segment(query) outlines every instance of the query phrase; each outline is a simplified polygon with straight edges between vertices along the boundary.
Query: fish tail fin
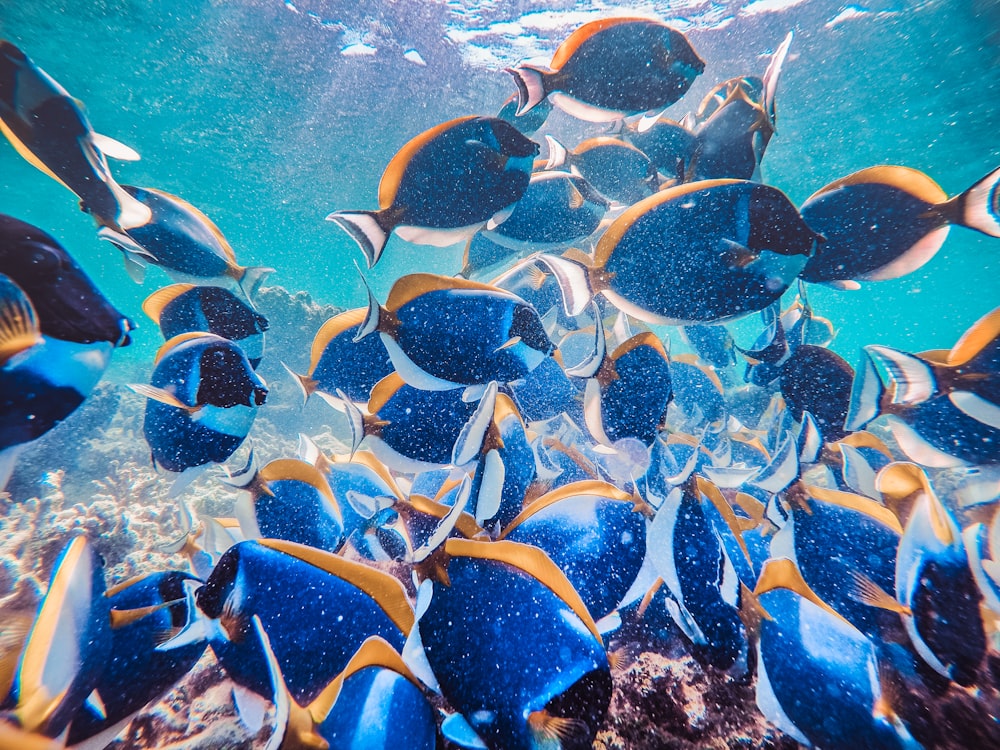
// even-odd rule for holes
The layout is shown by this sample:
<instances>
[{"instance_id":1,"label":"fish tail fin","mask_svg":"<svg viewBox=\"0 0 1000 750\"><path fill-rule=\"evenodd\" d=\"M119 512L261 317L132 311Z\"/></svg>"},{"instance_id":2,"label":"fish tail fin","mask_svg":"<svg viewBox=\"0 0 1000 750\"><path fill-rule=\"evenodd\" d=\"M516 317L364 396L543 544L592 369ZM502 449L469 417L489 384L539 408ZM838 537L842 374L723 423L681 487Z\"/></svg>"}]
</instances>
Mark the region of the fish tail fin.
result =
<instances>
[{"instance_id":1,"label":"fish tail fin","mask_svg":"<svg viewBox=\"0 0 1000 750\"><path fill-rule=\"evenodd\" d=\"M388 241L389 235L395 226L385 211L336 211L326 216L326 220L333 222L347 232L358 245L364 254L369 268L373 267L378 261Z\"/></svg>"},{"instance_id":2,"label":"fish tail fin","mask_svg":"<svg viewBox=\"0 0 1000 750\"><path fill-rule=\"evenodd\" d=\"M549 170L558 168L565 164L567 156L567 150L563 144L553 137L545 134L545 138L548 149L548 158L545 165L545 169Z\"/></svg>"},{"instance_id":3,"label":"fish tail fin","mask_svg":"<svg viewBox=\"0 0 1000 750\"><path fill-rule=\"evenodd\" d=\"M889 381L894 387L892 397L892 403L916 404L922 403L939 394L937 379L932 365L911 354L880 345L868 345L865 349L871 361L885 371L888 375Z\"/></svg>"},{"instance_id":4,"label":"fish tail fin","mask_svg":"<svg viewBox=\"0 0 1000 750\"><path fill-rule=\"evenodd\" d=\"M793 38L793 31L789 31L784 39L775 51L763 76L763 82L764 88L762 105L773 127L776 123L775 99L777 84Z\"/></svg>"},{"instance_id":5,"label":"fish tail fin","mask_svg":"<svg viewBox=\"0 0 1000 750\"><path fill-rule=\"evenodd\" d=\"M350 456L353 457L360 447L361 443L365 436L365 420L364 415L361 411L343 392L338 390L338 394L344 407L344 412L348 418L348 422L351 434L351 443Z\"/></svg>"},{"instance_id":6,"label":"fish tail fin","mask_svg":"<svg viewBox=\"0 0 1000 750\"><path fill-rule=\"evenodd\" d=\"M518 106L515 115L520 116L529 111L545 99L547 93L545 85L545 71L529 66L519 66L515 68L505 68L505 72L509 73L513 78L517 88Z\"/></svg>"},{"instance_id":7,"label":"fish tail fin","mask_svg":"<svg viewBox=\"0 0 1000 750\"><path fill-rule=\"evenodd\" d=\"M848 413L845 422L845 429L852 432L863 429L867 424L879 416L881 412L881 402L885 389L880 376L868 351L864 350L862 359L855 371Z\"/></svg>"},{"instance_id":8,"label":"fish tail fin","mask_svg":"<svg viewBox=\"0 0 1000 750\"><path fill-rule=\"evenodd\" d=\"M275 269L267 267L255 266L240 267L236 276L236 280L241 290L252 306L252 300L257 293L262 283Z\"/></svg>"},{"instance_id":9,"label":"fish tail fin","mask_svg":"<svg viewBox=\"0 0 1000 750\"><path fill-rule=\"evenodd\" d=\"M574 317L582 313L592 301L595 295L590 278L590 271L586 265L570 258L547 255L541 255L537 259L543 263L556 278L559 284L564 309L566 314Z\"/></svg>"},{"instance_id":10,"label":"fish tail fin","mask_svg":"<svg viewBox=\"0 0 1000 750\"><path fill-rule=\"evenodd\" d=\"M993 237L1000 237L1000 167L988 174L962 193L934 208L949 222L973 229Z\"/></svg>"},{"instance_id":11,"label":"fish tail fin","mask_svg":"<svg viewBox=\"0 0 1000 750\"><path fill-rule=\"evenodd\" d=\"M308 375L300 374L291 369L286 363L282 362L282 365L291 376L298 387L302 396L302 405L305 406L310 395L317 390L317 381Z\"/></svg>"}]
</instances>

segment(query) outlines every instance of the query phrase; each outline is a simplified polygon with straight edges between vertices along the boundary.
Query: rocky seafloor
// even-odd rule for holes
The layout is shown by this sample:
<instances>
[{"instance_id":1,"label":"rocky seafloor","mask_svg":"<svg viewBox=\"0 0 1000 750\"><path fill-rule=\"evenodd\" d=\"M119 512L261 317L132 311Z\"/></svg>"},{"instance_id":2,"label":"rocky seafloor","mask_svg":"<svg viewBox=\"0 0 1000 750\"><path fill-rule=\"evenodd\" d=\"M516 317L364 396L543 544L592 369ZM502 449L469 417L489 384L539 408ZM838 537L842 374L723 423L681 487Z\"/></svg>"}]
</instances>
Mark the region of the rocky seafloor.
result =
<instances>
[{"instance_id":1,"label":"rocky seafloor","mask_svg":"<svg viewBox=\"0 0 1000 750\"><path fill-rule=\"evenodd\" d=\"M0 649L13 649L43 597L55 560L73 534L86 534L105 561L108 586L146 571L189 567L186 557L165 553L162 546L182 533L178 500L171 496L171 475L154 470L142 432L144 400L120 382L103 382L76 413L24 452L0 502ZM679 631L652 633L633 624L609 637L614 691L607 718L593 745L598 750L692 750L696 748L792 750L800 745L767 723L756 707L752 675L739 678L700 664L691 656ZM280 364L305 372L312 335L337 309L314 304L308 296L273 287L262 290L257 306L271 320L267 353L260 369L271 390L267 406L261 410L250 436L259 461L294 455L300 431L309 435L325 450L334 451L343 432L342 418L316 398L303 407L298 390ZM272 730L266 715L262 727L246 727L236 715L230 683L209 649L188 675L158 702L147 707L109 746L115 750L211 750L263 747ZM989 672L974 691L944 685L939 695L907 696L905 719L929 748L1000 748L1000 695L994 686L1000 683L1000 658L994 649L984 669ZM229 516L238 491L219 481L219 469L196 480L182 495L196 515ZM238 467L250 448L244 447L230 462ZM149 373L138 367L130 379L142 381Z\"/></svg>"}]
</instances>

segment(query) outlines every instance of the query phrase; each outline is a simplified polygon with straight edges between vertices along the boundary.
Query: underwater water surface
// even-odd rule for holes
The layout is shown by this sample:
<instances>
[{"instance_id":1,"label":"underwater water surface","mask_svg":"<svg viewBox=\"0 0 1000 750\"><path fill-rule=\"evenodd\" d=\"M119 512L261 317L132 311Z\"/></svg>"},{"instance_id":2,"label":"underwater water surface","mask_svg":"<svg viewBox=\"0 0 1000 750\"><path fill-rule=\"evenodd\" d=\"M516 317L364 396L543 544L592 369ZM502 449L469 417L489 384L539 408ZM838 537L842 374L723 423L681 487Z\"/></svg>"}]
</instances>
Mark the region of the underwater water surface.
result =
<instances>
[{"instance_id":1,"label":"underwater water surface","mask_svg":"<svg viewBox=\"0 0 1000 750\"><path fill-rule=\"evenodd\" d=\"M136 149L142 160L111 162L118 183L163 189L199 207L224 233L241 265L273 267L258 301L272 322L259 375L270 390L245 443L225 471L201 476L188 489L172 488L172 471L154 472L142 424L146 401L125 386L148 383L163 336L141 307L145 298L172 280L153 266L140 286L129 277L119 249L97 237L92 217L79 210L77 198L0 140L0 211L42 228L66 247L115 307L137 324L130 346L117 349L93 396L69 420L24 450L1 501L0 628L35 611L66 539L84 532L106 562L109 586L135 574L187 565L174 541L187 532L178 496L204 518L239 516L235 489L266 461L307 454L300 432L341 457L378 416L311 397L305 406L290 370L306 372L316 330L335 313L368 305L370 291L384 304L395 281L418 271L453 276L462 270L465 241L443 248L411 244L394 235L373 269L352 236L324 217L334 211L378 209L378 182L390 160L411 138L454 117L495 114L517 88L506 69L529 59L544 65L567 36L584 23L620 15L658 19L685 33L706 67L665 115L679 121L724 79L762 74L787 33L794 33L776 91L776 128L760 167L762 181L783 191L796 206L836 179L874 165L900 165L923 171L954 197L1000 166L1000 7L996 0L746 0L636 0L0 0L0 38L16 45L82 104L94 129ZM830 349L856 367L866 345L877 344L907 352L950 349L972 325L1000 305L1000 240L954 225L934 258L910 274L845 290L809 284L812 312L832 322ZM609 732L595 747L800 747L795 727L761 715L753 678L688 655L691 632L678 623L667 645L617 663ZM182 710L161 704L114 744L116 750L152 747L265 747L267 738L235 720L231 697L224 673L206 657L186 675L186 698L206 690ZM977 742L1000 740L987 730L1000 710L997 612L984 618L989 657L975 678L936 664L901 671L927 702L948 694L947 709L907 708L904 722L925 747L963 747L953 736L966 710ZM566 452L545 467L553 476L608 480L607 500L648 512L648 535L653 536L655 509L639 496L638 475L657 459L643 445L636 454L588 449L580 461L564 444L586 437L583 390L566 400L579 429L545 434ZM931 478L950 509L999 486L996 445ZM454 426L442 465L454 459L475 422L476 400L496 398L472 387L465 402L435 406L461 422L436 422L410 442L430 444ZM677 417L679 375L674 371L673 430L688 437L697 455L723 427L746 437L754 427L718 419L717 429L688 428L715 408L707 399ZM533 138L547 155L546 132L569 145L613 129L555 110ZM393 509L374 503L347 512L384 552L398 542ZM734 504L739 473L760 457L739 457L729 444L710 446L722 503ZM454 609L480 607L477 572L453 540L455 590L473 592ZM907 469L898 469L886 507L935 494ZM470 489L392 467L404 495L421 480L451 503ZM580 747L581 718L568 728L536 730L533 747ZM789 442L760 433L769 462L782 447L806 456L804 429L787 425ZM750 349L763 326L756 313L726 324L739 346ZM445 645L453 615L439 599L423 623ZM671 355L690 353L676 326L653 325ZM399 559L413 564L413 548L381 567L404 581L411 610L417 599ZM864 637L848 635L839 647L868 659ZM717 496L692 479L676 483L707 503ZM882 609L918 605L890 589ZM766 399L731 409L764 419ZM920 747L904 730L880 747ZM558 603L541 605L544 617L572 619ZM403 640L390 622L381 633L399 651ZM907 641L906 625L897 626L888 651ZM987 517L970 511L959 519L963 530ZM900 466L910 458L881 430ZM739 521L767 526L766 518L740 511ZM530 672L535 664L518 656L510 669ZM845 582L845 609L861 595ZM486 479L469 471L473 498ZM527 463L546 464L526 443ZM516 335L491 353L525 343ZM994 521L990 542L1000 545L1000 522ZM183 738L192 726L201 732L197 742ZM702 526L724 523L707 511ZM781 300L786 308L796 294L793 285ZM579 355L581 336L564 348ZM734 661L746 667L746 646Z\"/></svg>"}]
</instances>

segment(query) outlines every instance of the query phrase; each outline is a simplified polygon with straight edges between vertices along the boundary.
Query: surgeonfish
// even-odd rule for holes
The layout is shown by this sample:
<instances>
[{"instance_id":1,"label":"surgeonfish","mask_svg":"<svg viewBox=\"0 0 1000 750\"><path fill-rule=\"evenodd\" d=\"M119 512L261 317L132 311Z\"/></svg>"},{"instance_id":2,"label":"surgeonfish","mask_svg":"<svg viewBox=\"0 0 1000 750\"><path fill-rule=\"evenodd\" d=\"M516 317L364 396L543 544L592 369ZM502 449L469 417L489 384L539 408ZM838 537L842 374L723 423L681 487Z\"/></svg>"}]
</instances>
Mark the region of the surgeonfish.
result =
<instances>
[{"instance_id":1,"label":"surgeonfish","mask_svg":"<svg viewBox=\"0 0 1000 750\"><path fill-rule=\"evenodd\" d=\"M468 116L444 122L413 138L399 150L386 167L379 186L377 211L336 211L325 217L342 228L358 243L370 267L378 261L394 229L403 240L420 244L445 245L453 244L513 205L526 191L534 158L539 151L538 145L524 136L510 123L499 118Z\"/></svg>"},{"instance_id":2,"label":"surgeonfish","mask_svg":"<svg viewBox=\"0 0 1000 750\"><path fill-rule=\"evenodd\" d=\"M422 651L445 699L461 713L471 728L491 750L527 750L558 740L563 748L578 750L590 747L607 710L611 695L611 678L606 653L594 621L567 578L540 548L508 541L484 542L450 538L443 546L438 577L423 580L418 591L416 629L420 644L408 643L406 649ZM503 668L497 669L497 654L504 654Z\"/></svg>"},{"instance_id":3,"label":"surgeonfish","mask_svg":"<svg viewBox=\"0 0 1000 750\"><path fill-rule=\"evenodd\" d=\"M325 322L314 337L310 351L310 363L308 371L304 374L296 373L286 366L299 385L305 399L315 393L327 400L341 391L354 403L366 403L375 384L394 371L386 349L379 336L368 336L356 339L367 312L364 307L344 312Z\"/></svg>"},{"instance_id":4,"label":"surgeonfish","mask_svg":"<svg viewBox=\"0 0 1000 750\"><path fill-rule=\"evenodd\" d=\"M156 357L150 385L131 384L129 388L148 398L143 429L155 464L171 472L181 472L228 459L244 441L254 420L257 408L265 402L268 390L264 382L254 371L242 350L231 341L212 334L193 332L176 336L161 346Z\"/></svg>"},{"instance_id":5,"label":"surgeonfish","mask_svg":"<svg viewBox=\"0 0 1000 750\"><path fill-rule=\"evenodd\" d=\"M816 421L825 442L833 442L847 435L844 425L849 410L854 371L844 359L830 349L802 343L780 368L780 388L792 417L798 422L802 421L804 411L810 413Z\"/></svg>"},{"instance_id":6,"label":"surgeonfish","mask_svg":"<svg viewBox=\"0 0 1000 750\"><path fill-rule=\"evenodd\" d=\"M11 278L27 295L36 311L41 332L47 338L82 344L105 342L115 346L127 346L135 324L115 308L100 291L85 271L53 237L39 228L8 215L0 214L0 272Z\"/></svg>"},{"instance_id":7,"label":"surgeonfish","mask_svg":"<svg viewBox=\"0 0 1000 750\"><path fill-rule=\"evenodd\" d=\"M901 723L885 700L879 678L878 658L873 643L811 590L789 559L773 559L765 568L754 594L766 615L761 617L758 647L757 705L769 721L801 744L818 746L828 750L850 750L857 748L919 750L920 746Z\"/></svg>"},{"instance_id":8,"label":"surgeonfish","mask_svg":"<svg viewBox=\"0 0 1000 750\"><path fill-rule=\"evenodd\" d=\"M239 686L268 698L268 670L251 637L253 616L259 617L268 635L292 696L302 705L314 699L342 671L366 638L377 635L387 640L394 648L401 649L413 623L413 611L398 580L371 567L302 545L279 540L242 541L225 553L196 597L202 618L160 648L169 649L206 634L213 650L225 670Z\"/></svg>"},{"instance_id":9,"label":"surgeonfish","mask_svg":"<svg viewBox=\"0 0 1000 750\"><path fill-rule=\"evenodd\" d=\"M696 353L700 359L717 371L736 366L736 352L735 343L732 336L724 325L713 325L696 324L681 327L680 334Z\"/></svg>"},{"instance_id":10,"label":"surgeonfish","mask_svg":"<svg viewBox=\"0 0 1000 750\"><path fill-rule=\"evenodd\" d=\"M326 477L320 469L299 459L281 458L270 462L258 470L254 466L249 469L241 488L246 492L236 501L234 512L245 539L271 538L284 540L335 553L339 551L345 539L343 513Z\"/></svg>"},{"instance_id":11,"label":"surgeonfish","mask_svg":"<svg viewBox=\"0 0 1000 750\"><path fill-rule=\"evenodd\" d=\"M876 166L859 171L826 185L804 202L799 210L806 223L824 238L802 271L801 278L808 282L829 284L845 288L857 288L857 280L874 281L898 278L914 271L929 261L943 245L952 224L968 227L994 237L1000 237L1000 169L994 170L965 191L951 199L929 176L917 170L900 166Z\"/></svg>"},{"instance_id":12,"label":"surgeonfish","mask_svg":"<svg viewBox=\"0 0 1000 750\"><path fill-rule=\"evenodd\" d=\"M697 143L696 136L683 124L660 116L652 124L630 121L626 124L621 133L624 140L634 146L647 156L665 180L664 185L669 186L686 181L690 163L693 158ZM639 130L640 123L646 126L645 130Z\"/></svg>"},{"instance_id":13,"label":"surgeonfish","mask_svg":"<svg viewBox=\"0 0 1000 750\"><path fill-rule=\"evenodd\" d=\"M132 322L115 309L63 248L45 232L11 217L0 215L0 488L6 485L18 453L25 445L41 436L72 414L93 390L109 365L114 348L128 344Z\"/></svg>"},{"instance_id":14,"label":"surgeonfish","mask_svg":"<svg viewBox=\"0 0 1000 750\"><path fill-rule=\"evenodd\" d=\"M896 560L895 597L903 608L902 619L914 650L927 665L941 676L964 686L974 685L986 651L986 637L980 612L981 595L970 567L968 555L958 525L933 488L925 471L913 463L895 462L879 471L876 484L887 505L891 503L905 521Z\"/></svg>"},{"instance_id":15,"label":"surgeonfish","mask_svg":"<svg viewBox=\"0 0 1000 750\"><path fill-rule=\"evenodd\" d=\"M202 582L188 574L178 571L152 572L130 579L108 589L105 594L110 611L111 644L110 652L102 667L94 689L98 699L84 704L72 719L67 741L71 747L98 747L111 741L143 707L162 696L190 671L208 646L207 641L195 641L182 648L162 652L156 648L164 639L178 632L195 617L193 592Z\"/></svg>"},{"instance_id":16,"label":"surgeonfish","mask_svg":"<svg viewBox=\"0 0 1000 750\"><path fill-rule=\"evenodd\" d=\"M70 541L56 560L48 589L19 660L13 686L0 707L11 712L21 729L54 738L61 736L95 687L109 657L112 643L110 604L105 592L103 562L85 536L77 536Z\"/></svg>"},{"instance_id":17,"label":"surgeonfish","mask_svg":"<svg viewBox=\"0 0 1000 750\"><path fill-rule=\"evenodd\" d=\"M800 273L819 240L781 190L757 183L737 180L709 180L668 188L635 204L615 219L599 241L593 260L543 257L563 284L569 313L582 311L594 294L602 294L621 311L646 322L670 325L726 321L763 309L778 300Z\"/></svg>"},{"instance_id":18,"label":"surgeonfish","mask_svg":"<svg viewBox=\"0 0 1000 750\"><path fill-rule=\"evenodd\" d=\"M148 208L151 214L149 220L122 231L103 226L97 235L117 246L123 253L127 272L138 284L143 282L147 265L159 266L175 281L206 285L237 286L250 304L259 286L274 269L262 267L246 267L238 264L233 249L217 226L201 211L183 199L161 190L123 185L124 190Z\"/></svg>"},{"instance_id":19,"label":"surgeonfish","mask_svg":"<svg viewBox=\"0 0 1000 750\"><path fill-rule=\"evenodd\" d=\"M503 530L501 538L538 547L546 552L574 586L596 622L615 609L638 575L646 553L646 518L641 510L646 507L633 496L606 482L587 481L567 484L534 500Z\"/></svg>"},{"instance_id":20,"label":"surgeonfish","mask_svg":"<svg viewBox=\"0 0 1000 750\"><path fill-rule=\"evenodd\" d=\"M412 472L453 463L458 454L466 453L466 446L471 452L462 463L466 463L477 456L493 415L493 404L489 402L464 400L462 390L432 391L419 389L405 383L398 373L392 373L375 385L365 413L352 403L345 403L352 436L352 450L357 450L363 440L380 460L396 471Z\"/></svg>"},{"instance_id":21,"label":"surgeonfish","mask_svg":"<svg viewBox=\"0 0 1000 750\"><path fill-rule=\"evenodd\" d=\"M658 113L681 98L697 76L704 71L705 65L682 33L659 21L644 18L620 17L589 22L575 30L557 49L547 69L523 63L507 71L513 76L518 90L518 115L523 115L545 99L576 118L592 122L612 122L627 114Z\"/></svg>"},{"instance_id":22,"label":"surgeonfish","mask_svg":"<svg viewBox=\"0 0 1000 750\"><path fill-rule=\"evenodd\" d=\"M570 151L552 136L545 136L548 147L548 159L544 168L551 170L568 167L574 174L578 174L600 194L614 203L628 206L650 196L659 189L659 180L656 167L646 155L633 145L610 136L602 136L586 139Z\"/></svg>"},{"instance_id":23,"label":"surgeonfish","mask_svg":"<svg viewBox=\"0 0 1000 750\"><path fill-rule=\"evenodd\" d=\"M914 355L887 347L870 345L865 348L853 382L850 407L846 420L846 429L860 429L884 414L896 441L907 457L925 466L944 467L968 464L994 464L1000 461L1000 453L996 446L1000 436L1000 391L998 387L998 329L1000 314L995 310L982 317L965 333L951 350Z\"/></svg>"},{"instance_id":24,"label":"surgeonfish","mask_svg":"<svg viewBox=\"0 0 1000 750\"><path fill-rule=\"evenodd\" d=\"M225 287L174 284L154 292L143 303L143 310L160 328L164 339L168 340L179 334L197 331L208 332L230 340L239 345L247 355L252 366L256 369L262 359L264 348L264 334L269 325L268 320Z\"/></svg>"},{"instance_id":25,"label":"surgeonfish","mask_svg":"<svg viewBox=\"0 0 1000 750\"><path fill-rule=\"evenodd\" d=\"M643 332L630 338L604 357L594 377L588 380L585 393L585 413L588 429L599 443L610 445L624 438L634 438L649 446L661 427L672 396L670 360L662 343L652 332Z\"/></svg>"},{"instance_id":26,"label":"surgeonfish","mask_svg":"<svg viewBox=\"0 0 1000 750\"><path fill-rule=\"evenodd\" d=\"M369 311L355 338L359 340L378 332L398 374L410 385L426 390L445 390L470 386L482 386L492 381L508 383L522 378L555 350L534 308L515 295L489 285L463 279L423 273L406 275L395 282L383 308L369 290Z\"/></svg>"},{"instance_id":27,"label":"surgeonfish","mask_svg":"<svg viewBox=\"0 0 1000 750\"><path fill-rule=\"evenodd\" d=\"M588 237L597 230L608 209L608 201L582 177L561 171L545 171L532 174L526 191L516 204L510 216L494 228L480 231L495 243L519 250L526 248L535 251L551 248L567 247Z\"/></svg>"},{"instance_id":28,"label":"surgeonfish","mask_svg":"<svg viewBox=\"0 0 1000 750\"><path fill-rule=\"evenodd\" d=\"M99 225L118 231L144 224L150 218L150 209L123 190L110 173L106 156L132 161L140 159L134 150L94 131L82 110L80 103L11 42L0 39L0 129L21 156L38 169L62 184L79 197L81 209L91 215Z\"/></svg>"}]
</instances>

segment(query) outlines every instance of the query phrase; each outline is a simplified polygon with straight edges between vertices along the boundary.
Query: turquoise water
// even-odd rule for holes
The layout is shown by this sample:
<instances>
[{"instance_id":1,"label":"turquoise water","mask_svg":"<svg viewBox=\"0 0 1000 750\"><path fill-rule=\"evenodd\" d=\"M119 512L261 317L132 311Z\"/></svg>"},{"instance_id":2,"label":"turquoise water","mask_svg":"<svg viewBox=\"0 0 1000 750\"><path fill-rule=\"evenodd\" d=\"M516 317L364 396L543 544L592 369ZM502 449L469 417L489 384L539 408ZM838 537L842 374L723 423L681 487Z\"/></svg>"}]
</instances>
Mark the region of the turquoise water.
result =
<instances>
[{"instance_id":1,"label":"turquoise water","mask_svg":"<svg viewBox=\"0 0 1000 750\"><path fill-rule=\"evenodd\" d=\"M164 1L117 0L74 2L1 0L0 34L20 47L84 104L95 129L135 147L143 160L113 165L119 182L157 187L182 196L210 216L230 240L241 264L276 267L269 283L306 291L316 300L349 308L366 300L354 264L364 260L347 235L322 218L333 209L375 208L378 179L389 158L410 136L462 113L493 114L514 88L501 68L525 57L545 57L580 22L613 12L653 13L685 29L708 67L670 114L692 110L712 85L731 76L762 72L767 56L790 29L796 34L778 91L778 131L763 161L763 177L799 203L829 181L874 164L900 164L926 171L952 196L1000 164L1000 5L988 0L871 3L863 7L823 1L603 3L401 2ZM910 350L949 347L970 324L1000 301L1000 261L996 241L955 227L940 253L927 266L902 279L868 284L854 293L815 288L811 301L839 330L833 347L853 362L861 345L877 342ZM169 280L153 268L141 288L126 276L120 252L95 237L91 218L76 210L73 196L0 143L0 210L47 229L63 242L117 305L142 325L135 346L117 353L111 372L149 359L160 336L140 312L141 299ZM417 269L453 273L461 267L461 246L442 250L393 245L369 277L381 299L396 278ZM404 59L406 49L417 49L425 67Z\"/></svg>"}]
</instances>

